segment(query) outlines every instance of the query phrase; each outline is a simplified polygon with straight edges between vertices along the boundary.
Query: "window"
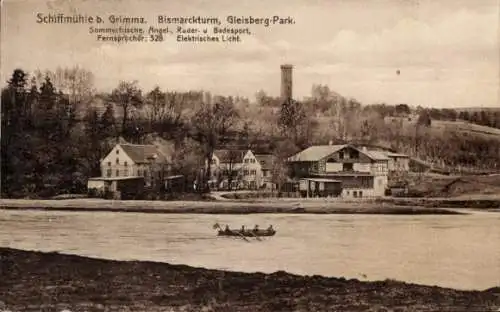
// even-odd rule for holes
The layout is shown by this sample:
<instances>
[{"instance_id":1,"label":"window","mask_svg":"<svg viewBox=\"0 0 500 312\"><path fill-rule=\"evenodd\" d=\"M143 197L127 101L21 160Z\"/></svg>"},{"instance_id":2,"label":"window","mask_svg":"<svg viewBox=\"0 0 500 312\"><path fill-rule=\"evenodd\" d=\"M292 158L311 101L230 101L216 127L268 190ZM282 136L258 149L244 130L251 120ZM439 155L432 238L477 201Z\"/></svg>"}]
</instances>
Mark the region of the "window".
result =
<instances>
[{"instance_id":1,"label":"window","mask_svg":"<svg viewBox=\"0 0 500 312\"><path fill-rule=\"evenodd\" d=\"M256 170L251 170L250 173L252 175L256 175Z\"/></svg>"},{"instance_id":2,"label":"window","mask_svg":"<svg viewBox=\"0 0 500 312\"><path fill-rule=\"evenodd\" d=\"M119 177L120 176L119 171L117 168L116 173L116 177Z\"/></svg>"},{"instance_id":3,"label":"window","mask_svg":"<svg viewBox=\"0 0 500 312\"><path fill-rule=\"evenodd\" d=\"M249 159L244 159L244 163L249 163Z\"/></svg>"},{"instance_id":4,"label":"window","mask_svg":"<svg viewBox=\"0 0 500 312\"><path fill-rule=\"evenodd\" d=\"M112 170L111 169L107 169L107 177L111 177L112 173Z\"/></svg>"},{"instance_id":5,"label":"window","mask_svg":"<svg viewBox=\"0 0 500 312\"><path fill-rule=\"evenodd\" d=\"M359 196L360 198L364 196L363 195L362 191L359 191Z\"/></svg>"},{"instance_id":6,"label":"window","mask_svg":"<svg viewBox=\"0 0 500 312\"><path fill-rule=\"evenodd\" d=\"M116 158L116 164L119 164L119 158Z\"/></svg>"},{"instance_id":7,"label":"window","mask_svg":"<svg viewBox=\"0 0 500 312\"><path fill-rule=\"evenodd\" d=\"M116 153L118 156L119 153L119 149L116 149Z\"/></svg>"},{"instance_id":8,"label":"window","mask_svg":"<svg viewBox=\"0 0 500 312\"><path fill-rule=\"evenodd\" d=\"M125 169L124 170L124 176L128 176L128 172L129 172L127 168Z\"/></svg>"},{"instance_id":9,"label":"window","mask_svg":"<svg viewBox=\"0 0 500 312\"><path fill-rule=\"evenodd\" d=\"M211 164L216 164L216 159L212 159Z\"/></svg>"},{"instance_id":10,"label":"window","mask_svg":"<svg viewBox=\"0 0 500 312\"><path fill-rule=\"evenodd\" d=\"M124 162L124 163L125 168L126 167L128 166L127 161Z\"/></svg>"},{"instance_id":11,"label":"window","mask_svg":"<svg viewBox=\"0 0 500 312\"><path fill-rule=\"evenodd\" d=\"M108 165L109 166L111 166L111 162L109 160Z\"/></svg>"},{"instance_id":12,"label":"window","mask_svg":"<svg viewBox=\"0 0 500 312\"><path fill-rule=\"evenodd\" d=\"M249 175L249 170L244 170L244 174L245 176Z\"/></svg>"},{"instance_id":13,"label":"window","mask_svg":"<svg viewBox=\"0 0 500 312\"><path fill-rule=\"evenodd\" d=\"M353 164L351 163L344 163L343 166L343 171L353 171Z\"/></svg>"},{"instance_id":14,"label":"window","mask_svg":"<svg viewBox=\"0 0 500 312\"><path fill-rule=\"evenodd\" d=\"M255 159L250 159L250 163L255 163Z\"/></svg>"},{"instance_id":15,"label":"window","mask_svg":"<svg viewBox=\"0 0 500 312\"><path fill-rule=\"evenodd\" d=\"M340 159L344 159L344 152L342 151L339 152L339 157Z\"/></svg>"},{"instance_id":16,"label":"window","mask_svg":"<svg viewBox=\"0 0 500 312\"><path fill-rule=\"evenodd\" d=\"M359 158L359 152L357 150L353 150L351 153L351 157L356 159Z\"/></svg>"},{"instance_id":17,"label":"window","mask_svg":"<svg viewBox=\"0 0 500 312\"><path fill-rule=\"evenodd\" d=\"M141 176L142 174L142 172L139 168L137 171L137 176Z\"/></svg>"},{"instance_id":18,"label":"window","mask_svg":"<svg viewBox=\"0 0 500 312\"><path fill-rule=\"evenodd\" d=\"M357 191L353 191L353 195L356 199L358 197L357 194L358 196Z\"/></svg>"}]
</instances>

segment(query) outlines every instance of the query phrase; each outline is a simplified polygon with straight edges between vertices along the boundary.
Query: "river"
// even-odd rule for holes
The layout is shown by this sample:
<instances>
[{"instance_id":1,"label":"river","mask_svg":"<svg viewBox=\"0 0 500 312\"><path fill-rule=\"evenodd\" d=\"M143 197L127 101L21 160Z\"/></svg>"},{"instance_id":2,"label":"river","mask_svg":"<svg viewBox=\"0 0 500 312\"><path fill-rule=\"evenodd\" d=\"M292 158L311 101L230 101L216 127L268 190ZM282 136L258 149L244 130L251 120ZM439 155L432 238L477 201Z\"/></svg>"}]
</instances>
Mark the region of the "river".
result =
<instances>
[{"instance_id":1,"label":"river","mask_svg":"<svg viewBox=\"0 0 500 312\"><path fill-rule=\"evenodd\" d=\"M473 213L469 215L323 215L258 214L244 215L154 214L101 212L11 211L0 210L0 246L30 250L51 251L117 260L148 260L219 269L249 272L271 272L282 270L298 274L311 275L315 274L364 280L383 280L387 278L427 285L435 285L460 289L484 289L500 285L500 213ZM240 228L243 223L249 228L257 224L262 228L272 224L277 231L276 237L246 242L238 238L216 237L212 226L216 222Z\"/></svg>"}]
</instances>

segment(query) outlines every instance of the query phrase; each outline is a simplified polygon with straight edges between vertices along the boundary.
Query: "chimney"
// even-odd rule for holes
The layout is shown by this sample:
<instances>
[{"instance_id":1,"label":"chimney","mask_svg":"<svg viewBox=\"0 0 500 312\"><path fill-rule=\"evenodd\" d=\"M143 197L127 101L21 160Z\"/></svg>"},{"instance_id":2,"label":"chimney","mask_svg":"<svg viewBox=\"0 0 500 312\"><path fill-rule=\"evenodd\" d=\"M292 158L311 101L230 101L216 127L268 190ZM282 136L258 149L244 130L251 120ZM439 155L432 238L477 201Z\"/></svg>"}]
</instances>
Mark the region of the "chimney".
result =
<instances>
[{"instance_id":1,"label":"chimney","mask_svg":"<svg viewBox=\"0 0 500 312\"><path fill-rule=\"evenodd\" d=\"M282 65L281 66L281 96L282 100L287 100L292 99L292 75L293 65L288 64L284 64Z\"/></svg>"},{"instance_id":2,"label":"chimney","mask_svg":"<svg viewBox=\"0 0 500 312\"><path fill-rule=\"evenodd\" d=\"M362 149L363 152L367 152L368 151L366 146L363 146Z\"/></svg>"}]
</instances>

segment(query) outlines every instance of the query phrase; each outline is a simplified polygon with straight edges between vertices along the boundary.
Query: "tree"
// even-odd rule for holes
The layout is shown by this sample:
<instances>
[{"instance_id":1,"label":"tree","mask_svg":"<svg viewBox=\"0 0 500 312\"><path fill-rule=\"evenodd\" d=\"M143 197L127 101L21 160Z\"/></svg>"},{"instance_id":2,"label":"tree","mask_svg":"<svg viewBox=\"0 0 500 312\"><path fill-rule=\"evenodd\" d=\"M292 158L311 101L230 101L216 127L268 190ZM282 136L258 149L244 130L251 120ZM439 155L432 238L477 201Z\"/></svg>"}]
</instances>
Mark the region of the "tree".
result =
<instances>
[{"instance_id":1,"label":"tree","mask_svg":"<svg viewBox=\"0 0 500 312\"><path fill-rule=\"evenodd\" d=\"M293 142L297 145L301 143L304 138L300 136L303 135L305 129L307 125L308 119L304 107L298 102L292 99L288 99L283 103L281 108L280 115L278 123L281 130L284 136L291 135Z\"/></svg>"},{"instance_id":2,"label":"tree","mask_svg":"<svg viewBox=\"0 0 500 312\"><path fill-rule=\"evenodd\" d=\"M406 104L399 104L395 106L395 110L396 114L401 115L408 115L412 112L411 111L410 107Z\"/></svg>"},{"instance_id":3,"label":"tree","mask_svg":"<svg viewBox=\"0 0 500 312\"><path fill-rule=\"evenodd\" d=\"M203 101L193 117L192 122L196 135L197 139L203 147L206 162L205 169L205 175L202 190L204 191L208 191L208 180L211 175L211 167L210 165L214 150L218 147L220 143L225 141L225 137L228 133L235 126L238 116L233 103L229 98L218 97L214 100L215 104L212 104L212 100L211 96L207 96L206 100Z\"/></svg>"},{"instance_id":4,"label":"tree","mask_svg":"<svg viewBox=\"0 0 500 312\"><path fill-rule=\"evenodd\" d=\"M225 159L225 165L222 169L222 176L227 179L228 186L227 187L230 192L232 189L232 182L236 180L242 175L241 168L238 171L235 165L241 162L241 156L242 152L237 150L231 149L229 149L227 155L227 159Z\"/></svg>"},{"instance_id":5,"label":"tree","mask_svg":"<svg viewBox=\"0 0 500 312\"><path fill-rule=\"evenodd\" d=\"M121 130L123 134L126 131L129 120L129 116L133 108L137 108L141 107L143 103L141 90L139 89L137 81L129 82L121 81L118 86L118 87L113 90L111 94L111 101L122 108L122 121Z\"/></svg>"},{"instance_id":6,"label":"tree","mask_svg":"<svg viewBox=\"0 0 500 312\"><path fill-rule=\"evenodd\" d=\"M94 85L94 76L92 72L78 66L74 66L69 68L63 68L59 67L54 71L46 71L43 73L39 70L35 71L34 77L40 85L47 76L50 79L56 89L67 95L69 103L74 109L77 114L81 112L85 114L88 106L92 100L95 92Z\"/></svg>"}]
</instances>

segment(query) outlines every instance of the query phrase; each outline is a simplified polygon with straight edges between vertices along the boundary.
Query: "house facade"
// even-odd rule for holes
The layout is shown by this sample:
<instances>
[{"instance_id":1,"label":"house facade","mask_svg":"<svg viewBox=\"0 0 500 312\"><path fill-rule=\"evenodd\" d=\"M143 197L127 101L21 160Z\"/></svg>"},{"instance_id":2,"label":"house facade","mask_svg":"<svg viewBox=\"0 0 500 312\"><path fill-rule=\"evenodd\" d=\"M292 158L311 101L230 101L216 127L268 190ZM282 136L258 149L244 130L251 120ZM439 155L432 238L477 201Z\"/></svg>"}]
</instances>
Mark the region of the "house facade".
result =
<instances>
[{"instance_id":1,"label":"house facade","mask_svg":"<svg viewBox=\"0 0 500 312\"><path fill-rule=\"evenodd\" d=\"M100 161L101 176L90 178L87 185L88 191L92 190L101 193L111 192L115 198L124 198L124 193L127 193L127 198L132 198L136 195L142 192L143 188L152 188L163 189L166 177L170 174L172 166L172 160L171 155L168 151L172 147L150 144L152 145L144 145L130 144L125 142L116 144L106 156Z\"/></svg>"},{"instance_id":2,"label":"house facade","mask_svg":"<svg viewBox=\"0 0 500 312\"><path fill-rule=\"evenodd\" d=\"M389 172L409 172L410 170L410 158L408 155L397 153L386 153L387 156L389 160L388 163L388 168Z\"/></svg>"},{"instance_id":3,"label":"house facade","mask_svg":"<svg viewBox=\"0 0 500 312\"><path fill-rule=\"evenodd\" d=\"M301 180L306 180L315 182L315 191L318 187L324 190L326 186L331 185L332 191L330 194L337 193L343 197L352 198L377 197L383 196L388 183L388 157L382 153L377 151L370 151L365 148L359 148L349 145L325 145L321 146L313 146L306 149L289 158L288 162L290 166L292 177ZM337 189L340 182L341 191L334 191L333 189ZM309 185L306 190L309 191L310 187Z\"/></svg>"},{"instance_id":4,"label":"house facade","mask_svg":"<svg viewBox=\"0 0 500 312\"><path fill-rule=\"evenodd\" d=\"M270 155L257 155L250 150L224 149L214 150L211 163L211 175L210 184L212 188L227 189L235 190L236 189L244 189L255 190L265 188L272 188L272 166L274 162L274 156Z\"/></svg>"},{"instance_id":5,"label":"house facade","mask_svg":"<svg viewBox=\"0 0 500 312\"><path fill-rule=\"evenodd\" d=\"M162 151L159 146L151 145L139 145L126 143L115 145L107 156L101 160L101 173L103 177L111 178L128 177L144 177L147 185L151 183L155 178L159 178L169 173L172 165L171 158Z\"/></svg>"}]
</instances>

